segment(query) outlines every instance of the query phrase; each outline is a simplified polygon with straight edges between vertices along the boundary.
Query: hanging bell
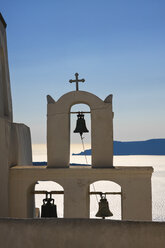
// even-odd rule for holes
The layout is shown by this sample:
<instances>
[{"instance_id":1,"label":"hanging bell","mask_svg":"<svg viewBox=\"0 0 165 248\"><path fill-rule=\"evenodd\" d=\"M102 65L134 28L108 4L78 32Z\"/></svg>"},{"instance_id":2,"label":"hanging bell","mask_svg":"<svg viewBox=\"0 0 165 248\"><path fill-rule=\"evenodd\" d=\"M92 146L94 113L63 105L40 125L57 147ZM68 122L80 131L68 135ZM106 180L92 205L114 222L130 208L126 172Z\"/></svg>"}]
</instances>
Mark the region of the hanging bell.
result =
<instances>
[{"instance_id":1,"label":"hanging bell","mask_svg":"<svg viewBox=\"0 0 165 248\"><path fill-rule=\"evenodd\" d=\"M110 211L108 202L105 195L103 195L105 196L101 195L101 199L99 203L99 209L96 215L94 216L98 217L102 217L104 220L106 216L107 217L113 216L112 212Z\"/></svg>"},{"instance_id":2,"label":"hanging bell","mask_svg":"<svg viewBox=\"0 0 165 248\"><path fill-rule=\"evenodd\" d=\"M81 138L82 136L82 134L88 132L89 132L86 126L85 119L84 118L84 114L79 112L80 113L76 116L78 117L76 127L74 131L74 133L80 133Z\"/></svg>"},{"instance_id":3,"label":"hanging bell","mask_svg":"<svg viewBox=\"0 0 165 248\"><path fill-rule=\"evenodd\" d=\"M48 197L48 193L46 193L46 197L47 198L43 199L43 204L41 208L41 217L46 218L48 218L52 217L57 218L57 211L55 203L54 205L54 200L51 195L51 194L50 192L50 197Z\"/></svg>"}]
</instances>

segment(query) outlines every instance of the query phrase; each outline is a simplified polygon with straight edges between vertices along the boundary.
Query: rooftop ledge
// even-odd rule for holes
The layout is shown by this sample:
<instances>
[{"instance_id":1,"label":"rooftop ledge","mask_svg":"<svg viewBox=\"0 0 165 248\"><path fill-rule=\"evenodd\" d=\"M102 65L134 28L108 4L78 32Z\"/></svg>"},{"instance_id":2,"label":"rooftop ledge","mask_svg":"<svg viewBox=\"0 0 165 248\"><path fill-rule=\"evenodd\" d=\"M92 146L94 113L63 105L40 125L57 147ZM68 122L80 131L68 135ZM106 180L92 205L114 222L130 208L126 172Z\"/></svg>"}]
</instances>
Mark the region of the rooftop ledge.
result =
<instances>
[{"instance_id":1,"label":"rooftop ledge","mask_svg":"<svg viewBox=\"0 0 165 248\"><path fill-rule=\"evenodd\" d=\"M94 168L87 166L72 166L64 168L49 168L46 166L36 166L28 165L24 166L18 165L20 166L14 166L10 168L11 171L20 170L27 170L27 171L31 170L35 171L38 170L47 171L56 172L61 172L68 173L76 171L80 172L80 170L85 172L85 171L89 173L112 173L110 174L117 173L139 173L137 174L146 173L151 173L154 171L153 167L149 166L117 166L113 168Z\"/></svg>"}]
</instances>

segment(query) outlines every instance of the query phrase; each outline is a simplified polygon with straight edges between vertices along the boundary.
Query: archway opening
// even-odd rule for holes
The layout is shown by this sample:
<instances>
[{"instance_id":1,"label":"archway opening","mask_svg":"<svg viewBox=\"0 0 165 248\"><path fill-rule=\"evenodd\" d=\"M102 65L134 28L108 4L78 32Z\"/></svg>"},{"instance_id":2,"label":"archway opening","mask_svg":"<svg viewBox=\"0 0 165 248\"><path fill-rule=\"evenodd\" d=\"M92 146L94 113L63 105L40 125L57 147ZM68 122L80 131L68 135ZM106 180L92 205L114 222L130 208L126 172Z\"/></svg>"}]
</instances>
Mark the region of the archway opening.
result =
<instances>
[{"instance_id":1,"label":"archway opening","mask_svg":"<svg viewBox=\"0 0 165 248\"><path fill-rule=\"evenodd\" d=\"M97 194L97 192L107 193L106 196L106 198L109 204L109 208L113 215L114 216L108 217L106 217L106 219L110 219L121 220L122 218L121 193L121 186L118 184L111 181L100 180L90 184L90 218L98 218L95 216L97 212L98 212L100 199L101 199L100 194Z\"/></svg>"},{"instance_id":2,"label":"archway opening","mask_svg":"<svg viewBox=\"0 0 165 248\"><path fill-rule=\"evenodd\" d=\"M56 205L57 209L57 217L59 218L63 218L64 216L64 191L63 187L59 184L53 181L38 181L35 185L35 213L36 213L35 217L41 217L41 207L43 204L43 199L44 199L46 195L43 191L52 192L52 197L54 200L54 204Z\"/></svg>"},{"instance_id":3,"label":"archway opening","mask_svg":"<svg viewBox=\"0 0 165 248\"><path fill-rule=\"evenodd\" d=\"M70 164L73 165L81 164L82 165L91 165L91 115L89 106L85 104L76 104L72 106L70 110ZM83 114L85 120L86 126L89 132L84 132L81 139L81 135L78 133L74 133L75 127L76 129L77 121L78 117L76 116L80 113L79 112ZM85 150L85 155L84 153Z\"/></svg>"}]
</instances>

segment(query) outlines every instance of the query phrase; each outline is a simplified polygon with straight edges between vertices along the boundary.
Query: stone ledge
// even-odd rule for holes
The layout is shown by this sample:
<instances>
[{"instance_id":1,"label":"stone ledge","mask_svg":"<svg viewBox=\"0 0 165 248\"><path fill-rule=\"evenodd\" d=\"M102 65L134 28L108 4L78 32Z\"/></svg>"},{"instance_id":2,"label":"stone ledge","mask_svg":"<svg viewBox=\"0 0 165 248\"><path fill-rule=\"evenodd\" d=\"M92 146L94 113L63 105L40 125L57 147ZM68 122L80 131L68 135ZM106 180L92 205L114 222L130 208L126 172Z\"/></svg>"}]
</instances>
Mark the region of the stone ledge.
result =
<instances>
[{"instance_id":1,"label":"stone ledge","mask_svg":"<svg viewBox=\"0 0 165 248\"><path fill-rule=\"evenodd\" d=\"M110 168L94 168L82 166L83 167L77 166L79 167L74 166L69 168L48 168L45 166L32 166L28 165L26 166L15 166L11 168L10 169L11 172L18 171L18 170L24 172L26 171L29 172L43 171L40 173L51 174L63 174L67 175L72 174L72 175L77 174L83 175L87 174L91 175L108 174L114 175L119 174L152 174L154 170L153 167L146 166L140 167L134 166L136 167L130 166L125 166Z\"/></svg>"},{"instance_id":2,"label":"stone ledge","mask_svg":"<svg viewBox=\"0 0 165 248\"><path fill-rule=\"evenodd\" d=\"M153 248L164 247L165 241L165 223L155 222L114 221L110 220L82 219L0 219L1 236L0 238L1 246L8 248L21 248L38 247L43 248L48 247L52 248L55 247L59 248L74 247L84 248L85 247L102 247L107 248L111 247L116 248L125 248L132 247L136 248L143 247L148 247Z\"/></svg>"}]
</instances>

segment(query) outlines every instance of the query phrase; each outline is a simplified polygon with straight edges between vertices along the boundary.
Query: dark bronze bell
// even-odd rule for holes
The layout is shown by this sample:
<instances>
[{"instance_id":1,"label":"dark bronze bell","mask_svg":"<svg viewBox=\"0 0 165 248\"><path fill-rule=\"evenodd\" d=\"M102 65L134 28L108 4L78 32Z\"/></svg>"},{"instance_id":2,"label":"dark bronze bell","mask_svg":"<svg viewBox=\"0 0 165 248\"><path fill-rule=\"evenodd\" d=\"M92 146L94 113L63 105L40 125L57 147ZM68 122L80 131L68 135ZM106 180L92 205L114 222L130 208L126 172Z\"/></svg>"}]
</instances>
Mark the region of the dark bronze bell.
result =
<instances>
[{"instance_id":1,"label":"dark bronze bell","mask_svg":"<svg viewBox=\"0 0 165 248\"><path fill-rule=\"evenodd\" d=\"M112 212L110 211L108 202L106 198L106 196L102 196L101 194L101 199L99 203L99 209L96 215L94 216L98 217L102 217L104 220L106 216L107 217L113 216Z\"/></svg>"},{"instance_id":2,"label":"dark bronze bell","mask_svg":"<svg viewBox=\"0 0 165 248\"><path fill-rule=\"evenodd\" d=\"M74 131L74 133L80 133L81 138L82 136L82 134L86 132L89 132L86 126L85 119L84 118L84 114L79 112L80 113L76 116L78 117L76 127Z\"/></svg>"},{"instance_id":3,"label":"dark bronze bell","mask_svg":"<svg viewBox=\"0 0 165 248\"><path fill-rule=\"evenodd\" d=\"M41 217L45 218L49 218L54 217L52 218L57 218L57 211L55 203L54 205L54 200L51 195L51 194L50 192L50 197L48 197L48 193L46 193L46 197L47 198L43 199L43 204L41 208Z\"/></svg>"}]
</instances>

